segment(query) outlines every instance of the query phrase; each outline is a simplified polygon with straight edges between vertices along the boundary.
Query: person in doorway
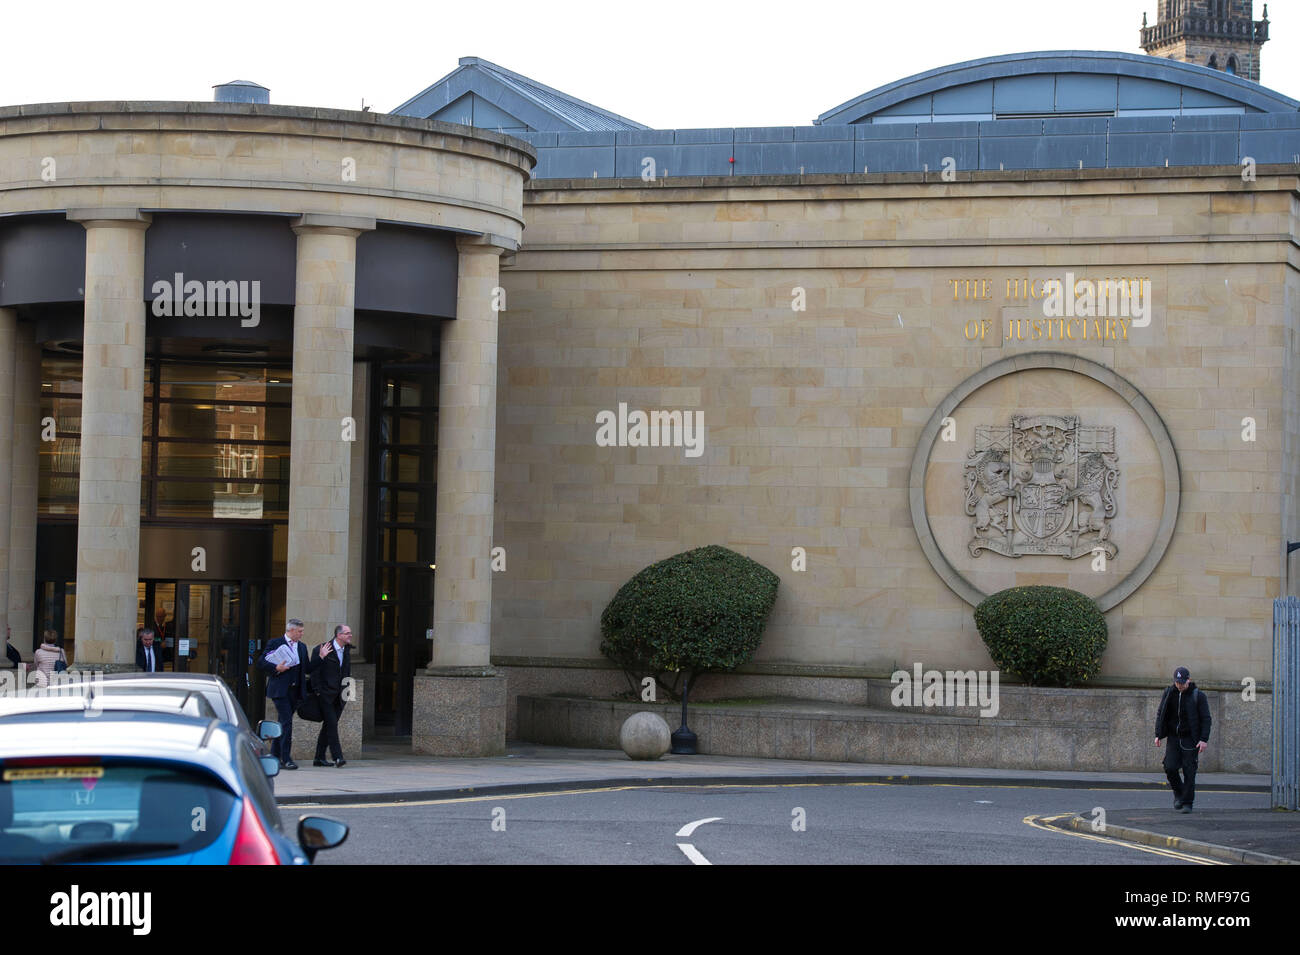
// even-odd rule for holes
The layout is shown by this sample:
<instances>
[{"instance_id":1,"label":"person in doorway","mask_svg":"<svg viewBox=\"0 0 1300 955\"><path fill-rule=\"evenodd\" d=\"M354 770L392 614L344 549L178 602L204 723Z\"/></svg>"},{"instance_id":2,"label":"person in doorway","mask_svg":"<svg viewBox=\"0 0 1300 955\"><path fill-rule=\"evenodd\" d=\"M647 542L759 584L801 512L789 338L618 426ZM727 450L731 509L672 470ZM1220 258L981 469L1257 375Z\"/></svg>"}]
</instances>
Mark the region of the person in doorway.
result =
<instances>
[{"instance_id":1,"label":"person in doorway","mask_svg":"<svg viewBox=\"0 0 1300 955\"><path fill-rule=\"evenodd\" d=\"M347 625L337 625L332 640L317 647L313 651L308 668L314 690L320 698L323 721L318 735L314 766L344 766L346 762L342 755L338 732L338 721L344 705L344 682L350 679L350 644L353 634ZM327 744L334 761L326 759Z\"/></svg>"},{"instance_id":2,"label":"person in doorway","mask_svg":"<svg viewBox=\"0 0 1300 955\"><path fill-rule=\"evenodd\" d=\"M55 671L56 663L61 662L66 669L67 663L67 658L60 644L60 639L57 633L51 629L45 629L42 636L43 642L33 655L34 668L40 675L37 679L39 685L48 686L52 676Z\"/></svg>"},{"instance_id":3,"label":"person in doorway","mask_svg":"<svg viewBox=\"0 0 1300 955\"><path fill-rule=\"evenodd\" d=\"M161 650L163 666L173 661L173 650L171 640L172 634L168 628L167 611L161 607L156 610L154 627L155 637L155 645Z\"/></svg>"},{"instance_id":4,"label":"person in doorway","mask_svg":"<svg viewBox=\"0 0 1300 955\"><path fill-rule=\"evenodd\" d=\"M156 633L151 627L145 627L142 632L136 653L136 665L141 671L149 673L160 672L163 668L163 661L160 647L155 642Z\"/></svg>"},{"instance_id":5,"label":"person in doorway","mask_svg":"<svg viewBox=\"0 0 1300 955\"><path fill-rule=\"evenodd\" d=\"M1155 744L1158 748L1162 739L1169 738L1163 763L1167 778L1174 794L1174 810L1191 814L1195 795L1195 780L1199 756L1207 749L1212 723L1207 697L1190 679L1190 671L1181 665L1175 670L1173 685L1165 689L1157 713L1155 727Z\"/></svg>"},{"instance_id":6,"label":"person in doorway","mask_svg":"<svg viewBox=\"0 0 1300 955\"><path fill-rule=\"evenodd\" d=\"M304 699L307 669L309 662L308 651L302 640L304 625L300 619L292 618L287 621L284 636L270 641L262 654L257 659L258 668L269 675L265 692L274 702L281 727L281 737L272 741L272 755L279 759L283 768L295 771L298 767L291 756L294 712ZM296 659L296 663L282 662L272 664L266 659L282 647L288 647Z\"/></svg>"},{"instance_id":7,"label":"person in doorway","mask_svg":"<svg viewBox=\"0 0 1300 955\"><path fill-rule=\"evenodd\" d=\"M7 628L5 650L6 661L12 667L16 669L21 667L22 661L21 654L11 643L11 628Z\"/></svg>"}]
</instances>

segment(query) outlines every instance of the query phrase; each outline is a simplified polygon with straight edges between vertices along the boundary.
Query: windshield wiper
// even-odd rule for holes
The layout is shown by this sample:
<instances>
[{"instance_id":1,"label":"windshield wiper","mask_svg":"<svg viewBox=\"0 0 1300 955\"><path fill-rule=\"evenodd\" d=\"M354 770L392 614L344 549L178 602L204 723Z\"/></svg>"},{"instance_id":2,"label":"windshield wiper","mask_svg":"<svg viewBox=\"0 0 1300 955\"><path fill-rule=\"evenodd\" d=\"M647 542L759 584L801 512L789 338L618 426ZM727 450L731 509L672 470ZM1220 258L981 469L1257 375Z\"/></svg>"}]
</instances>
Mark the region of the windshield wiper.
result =
<instances>
[{"instance_id":1,"label":"windshield wiper","mask_svg":"<svg viewBox=\"0 0 1300 955\"><path fill-rule=\"evenodd\" d=\"M179 843L104 842L66 848L41 858L41 865L50 865L109 858L119 858L178 849Z\"/></svg>"}]
</instances>

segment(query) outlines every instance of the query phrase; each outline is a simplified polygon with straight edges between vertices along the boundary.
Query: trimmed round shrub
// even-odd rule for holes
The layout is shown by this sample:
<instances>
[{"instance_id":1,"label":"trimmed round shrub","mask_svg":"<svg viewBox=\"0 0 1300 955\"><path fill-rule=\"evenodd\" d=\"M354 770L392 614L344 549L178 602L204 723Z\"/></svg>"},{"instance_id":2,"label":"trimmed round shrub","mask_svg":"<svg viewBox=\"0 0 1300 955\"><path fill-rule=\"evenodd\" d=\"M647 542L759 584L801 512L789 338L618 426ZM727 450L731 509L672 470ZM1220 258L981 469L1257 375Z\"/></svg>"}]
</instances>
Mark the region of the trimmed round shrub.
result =
<instances>
[{"instance_id":1,"label":"trimmed round shrub","mask_svg":"<svg viewBox=\"0 0 1300 955\"><path fill-rule=\"evenodd\" d=\"M1017 675L1030 685L1047 686L1068 686L1085 682L1097 674L1108 639L1108 629L1103 615L1092 599L1074 590L1048 586L1024 586L1003 590L988 597L975 609L974 617L979 633L998 667Z\"/></svg>"},{"instance_id":2,"label":"trimmed round shrub","mask_svg":"<svg viewBox=\"0 0 1300 955\"><path fill-rule=\"evenodd\" d=\"M623 585L601 615L602 654L622 667L634 681L677 671L692 675L708 670L728 670L747 662L758 648L769 612L775 602L779 578L760 564L726 548L714 544L675 555L643 569Z\"/></svg>"}]
</instances>

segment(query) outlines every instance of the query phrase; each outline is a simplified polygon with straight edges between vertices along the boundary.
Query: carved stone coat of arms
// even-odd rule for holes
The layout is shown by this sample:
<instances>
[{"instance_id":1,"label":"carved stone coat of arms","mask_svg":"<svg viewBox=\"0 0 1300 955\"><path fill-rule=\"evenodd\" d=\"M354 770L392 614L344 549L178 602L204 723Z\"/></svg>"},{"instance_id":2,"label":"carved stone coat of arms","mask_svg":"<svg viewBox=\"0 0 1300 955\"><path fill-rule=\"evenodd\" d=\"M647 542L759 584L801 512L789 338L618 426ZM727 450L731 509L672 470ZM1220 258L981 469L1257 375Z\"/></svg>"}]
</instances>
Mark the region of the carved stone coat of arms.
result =
<instances>
[{"instance_id":1,"label":"carved stone coat of arms","mask_svg":"<svg viewBox=\"0 0 1300 955\"><path fill-rule=\"evenodd\" d=\"M1109 540L1119 477L1114 426L1081 426L1078 416L1042 415L1013 415L1010 426L984 425L976 427L975 446L965 465L965 511L974 518L968 549L974 558L987 549L1013 558L1025 555L1058 555L1071 560L1102 549L1109 560L1117 555L1117 546Z\"/></svg>"}]
</instances>

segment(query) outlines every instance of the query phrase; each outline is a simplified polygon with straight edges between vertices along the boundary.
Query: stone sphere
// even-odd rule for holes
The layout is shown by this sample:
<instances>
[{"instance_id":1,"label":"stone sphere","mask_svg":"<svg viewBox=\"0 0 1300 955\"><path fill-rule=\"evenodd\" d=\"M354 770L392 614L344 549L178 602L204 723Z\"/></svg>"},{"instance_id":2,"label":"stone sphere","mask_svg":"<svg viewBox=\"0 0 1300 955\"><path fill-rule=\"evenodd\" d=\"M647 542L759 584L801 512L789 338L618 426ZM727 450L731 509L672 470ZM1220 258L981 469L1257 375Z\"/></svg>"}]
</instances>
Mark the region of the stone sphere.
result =
<instances>
[{"instance_id":1,"label":"stone sphere","mask_svg":"<svg viewBox=\"0 0 1300 955\"><path fill-rule=\"evenodd\" d=\"M651 760L660 758L670 749L671 735L667 722L657 713L645 711L632 714L623 724L620 731L620 746L631 759L640 760Z\"/></svg>"}]
</instances>

